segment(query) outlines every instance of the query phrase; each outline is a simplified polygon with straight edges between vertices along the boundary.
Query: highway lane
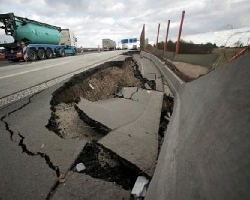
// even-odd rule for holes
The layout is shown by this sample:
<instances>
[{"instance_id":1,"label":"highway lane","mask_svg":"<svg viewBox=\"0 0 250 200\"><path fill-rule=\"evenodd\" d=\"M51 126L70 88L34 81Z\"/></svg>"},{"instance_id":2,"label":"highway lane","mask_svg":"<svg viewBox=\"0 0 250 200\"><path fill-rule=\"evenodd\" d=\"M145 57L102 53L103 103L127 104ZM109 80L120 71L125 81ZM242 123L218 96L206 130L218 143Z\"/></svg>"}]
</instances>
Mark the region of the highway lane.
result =
<instances>
[{"instance_id":1,"label":"highway lane","mask_svg":"<svg viewBox=\"0 0 250 200\"><path fill-rule=\"evenodd\" d=\"M31 87L45 82L70 73L75 72L77 73L86 69L102 63L108 60L118 57L123 51L108 51L110 52L95 53L59 58L29 63L24 62L19 64L15 63L6 66L0 67L0 99L9 95L13 94Z\"/></svg>"},{"instance_id":2,"label":"highway lane","mask_svg":"<svg viewBox=\"0 0 250 200\"><path fill-rule=\"evenodd\" d=\"M81 134L87 136L79 139L72 134L72 138L62 138L52 131L47 128L49 120L53 114L51 108L51 101L53 92L60 88L68 79L61 82L32 95L27 96L7 105L0 109L0 141L0 161L5 164L0 165L0 198L11 199L60 199L64 198L67 199L73 196L83 199L88 199L90 193L93 199L100 199L105 194L109 199L113 199L115 193L120 197L125 193L130 197L130 191L122 188L119 182L115 184L109 180L107 181L86 175L87 179L83 181L81 173L76 173L69 170L75 163L81 152L85 149L85 145L90 142L89 132L93 134L87 124L80 123L81 121L76 112L62 114L71 122L66 126L72 127L68 131L73 133L76 129L81 128ZM159 122L162 103L162 94L158 91L137 91L137 87L126 92L129 99L124 98L125 101L115 101L121 98L106 100L99 104L99 110L94 109L93 118L98 122L100 118L96 120L96 116L101 116L107 123L111 119L116 131L97 146L104 146L101 152L106 152L105 148L109 148L110 155L105 153L101 156L107 158L107 162L116 164L118 160L111 158L111 153L120 157L119 159L125 159L133 165L142 168L146 173L150 173L157 157L158 145L157 147L158 139L157 133ZM89 56L85 55L81 56L56 59L53 62L43 61L30 64L19 65L23 70L18 69L18 66L10 66L11 73L6 69L2 71L0 81L6 80L7 81L15 78L28 80L30 86L50 78L55 77L65 72L79 69L83 71L90 67L91 63L100 62L105 59L119 57L117 60L125 60L126 56L119 56L120 52L107 52ZM64 190L58 190L57 185L59 175L66 175L67 186L72 191ZM122 164L120 168L127 174L127 167ZM31 76L36 76L41 81L33 80ZM76 174L76 178L71 179L70 173ZM81 186L86 184L89 186L83 190ZM49 196L55 192L59 196ZM124 116L120 118L121 110ZM33 68L28 65L36 64ZM94 152L100 149L95 147ZM145 67L144 72L149 72ZM105 107L108 101L109 107ZM118 119L124 119L123 123ZM97 130L96 134L100 135ZM104 111L102 116L101 111ZM116 174L114 175L117 180Z\"/></svg>"}]
</instances>

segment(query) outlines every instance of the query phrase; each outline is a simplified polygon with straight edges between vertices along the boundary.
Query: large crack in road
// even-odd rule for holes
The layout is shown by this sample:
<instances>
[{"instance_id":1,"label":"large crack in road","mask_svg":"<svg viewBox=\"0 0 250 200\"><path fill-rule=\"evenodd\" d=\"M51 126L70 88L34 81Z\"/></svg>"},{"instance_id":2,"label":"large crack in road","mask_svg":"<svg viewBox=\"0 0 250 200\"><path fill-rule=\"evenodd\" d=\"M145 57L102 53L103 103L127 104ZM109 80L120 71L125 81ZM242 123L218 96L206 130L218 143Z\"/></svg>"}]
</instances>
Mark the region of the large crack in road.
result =
<instances>
[{"instance_id":1,"label":"large crack in road","mask_svg":"<svg viewBox=\"0 0 250 200\"><path fill-rule=\"evenodd\" d=\"M12 130L10 125L9 124L5 119L9 116L16 113L18 111L19 111L24 108L32 102L32 98L38 94L40 93L41 92L34 94L28 98L28 102L23 104L23 105L12 111L1 117L1 121L5 124L5 128L7 132L9 132L11 141L17 143L18 147L19 145L23 153L27 154L29 156L39 156L44 159L49 168L55 171L57 177L61 176L60 175L60 172L59 167L54 165L47 154L42 152L34 152L30 151L26 144L24 142L25 137L19 132L16 132ZM12 139L14 135L16 135L21 139L17 142Z\"/></svg>"},{"instance_id":2,"label":"large crack in road","mask_svg":"<svg viewBox=\"0 0 250 200\"><path fill-rule=\"evenodd\" d=\"M82 162L87 166L87 170L82 172L96 178L115 183L126 190L131 190L136 179L140 174L150 179L150 175L139 167L134 163L122 157L115 152L104 145L98 142L114 129L89 116L83 109L79 109L78 104L82 98L92 102L97 102L101 100L114 99L122 99L136 103L138 100L136 96L145 90L149 95L156 87L154 81L143 78L136 64L130 56L123 61L116 61L108 62L74 76L61 87L54 91L50 104L51 111L51 116L46 127L63 139L74 139L87 140L88 142L83 148L78 157L69 169L72 172L76 172L75 167L77 163ZM22 133L17 130L13 129L8 121L8 117L23 109L28 105L32 103L32 99L43 90L29 97L27 102L12 111L1 117L1 121L4 125L6 130L10 135L10 140L18 145L23 153L29 156L37 156L42 158L50 169L54 171L56 175L60 179L61 172L59 168L61 166L54 165L48 153L36 150L32 150L25 142L25 137L26 133ZM163 101L161 116L160 128L158 133L159 137L159 153L167 125L172 113L173 102L173 98L165 95ZM58 180L52 187L50 192L47 195L47 199L53 198L54 193L60 184ZM131 93L124 92L124 88L132 88ZM14 135L19 140L13 140ZM132 134L128 134L129 137L133 138Z\"/></svg>"},{"instance_id":3,"label":"large crack in road","mask_svg":"<svg viewBox=\"0 0 250 200\"><path fill-rule=\"evenodd\" d=\"M63 138L75 138L89 140L74 163L72 164L71 171L76 172L76 165L83 162L87 169L83 172L95 178L102 179L110 182L114 182L126 190L131 190L136 179L140 175L147 176L150 180L150 176L134 164L116 154L116 153L97 142L113 129L108 127L86 114L84 110L78 107L78 103L84 99L91 102L95 102L112 98L119 98L137 102L139 100L133 97L142 90L155 90L156 86L155 81L143 78L135 62L129 57L123 62L110 62L72 77L68 82L54 92L51 102L51 107L52 113L47 128L54 132L59 136ZM172 113L173 105L173 97L164 95L159 133L159 152L164 137L164 133ZM126 87L135 88L133 92L126 95L122 89Z\"/></svg>"},{"instance_id":4,"label":"large crack in road","mask_svg":"<svg viewBox=\"0 0 250 200\"><path fill-rule=\"evenodd\" d=\"M51 117L47 126L48 129L53 131L62 138L83 138L82 132L83 133L88 135L84 139L92 138L94 134L99 139L111 130L104 125L102 125L93 119L90 119L82 110L80 122L75 105L80 101L80 97L84 98L90 101L97 101L117 97L118 92L120 87L131 87L135 86L140 87L144 87L145 80L141 77L140 73L136 70L132 58L128 58L125 62L121 61L116 61L105 63L95 68L79 74L71 78L71 80L64 84L64 86L60 88L53 93L53 97L51 101L51 106L52 112ZM79 130L73 127L83 127ZM89 126L93 130L89 131ZM67 119L63 117L67 115Z\"/></svg>"}]
</instances>

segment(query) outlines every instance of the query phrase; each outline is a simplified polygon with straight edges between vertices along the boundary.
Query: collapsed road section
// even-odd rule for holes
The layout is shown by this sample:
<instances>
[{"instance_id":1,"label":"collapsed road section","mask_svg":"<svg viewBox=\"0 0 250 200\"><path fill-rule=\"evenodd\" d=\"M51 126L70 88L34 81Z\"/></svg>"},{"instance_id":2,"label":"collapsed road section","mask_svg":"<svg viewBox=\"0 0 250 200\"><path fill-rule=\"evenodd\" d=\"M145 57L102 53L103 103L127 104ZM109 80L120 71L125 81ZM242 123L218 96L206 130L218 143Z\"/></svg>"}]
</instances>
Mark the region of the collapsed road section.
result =
<instances>
[{"instance_id":1,"label":"collapsed road section","mask_svg":"<svg viewBox=\"0 0 250 200\"><path fill-rule=\"evenodd\" d=\"M122 190L127 191L118 197L126 199L130 199L130 193L138 176L144 176L150 179L153 174L159 151L170 116L173 105L173 98L168 94L164 94L164 87L162 82L160 73L153 69L151 64L146 67L142 70L134 61L131 57L126 57L125 61L117 61L109 62L74 76L61 87L54 92L51 101L51 107L52 113L47 128L55 132L60 138L76 138L80 140L87 140L88 142L84 147L76 160L72 165L71 169L66 178L70 182L76 180L86 182L91 185L96 185L96 178L102 184L109 182L116 184L110 187L120 187L119 192L120 195ZM82 183L75 189L66 183L61 185L51 194L53 199L57 199L66 195L74 195L79 197L98 198L104 189L98 192L97 196L87 196L88 192L84 194L80 191L85 191L87 187ZM79 163L84 165L86 169L78 173L76 167ZM157 91L156 88L162 88Z\"/></svg>"},{"instance_id":2,"label":"collapsed road section","mask_svg":"<svg viewBox=\"0 0 250 200\"><path fill-rule=\"evenodd\" d=\"M130 199L134 184L139 180L147 180L143 183L147 185L153 174L165 128L171 114L172 97L165 94L165 88L162 84L161 75L151 67L150 63L137 64L130 56L123 56L121 60L103 64L78 75L21 99L1 109L0 124L1 151L0 159L4 164L0 166L1 173L0 198L9 199L64 199L69 199L73 197L84 199ZM78 166L82 166L80 172ZM164 120L163 124L160 119Z\"/></svg>"}]
</instances>

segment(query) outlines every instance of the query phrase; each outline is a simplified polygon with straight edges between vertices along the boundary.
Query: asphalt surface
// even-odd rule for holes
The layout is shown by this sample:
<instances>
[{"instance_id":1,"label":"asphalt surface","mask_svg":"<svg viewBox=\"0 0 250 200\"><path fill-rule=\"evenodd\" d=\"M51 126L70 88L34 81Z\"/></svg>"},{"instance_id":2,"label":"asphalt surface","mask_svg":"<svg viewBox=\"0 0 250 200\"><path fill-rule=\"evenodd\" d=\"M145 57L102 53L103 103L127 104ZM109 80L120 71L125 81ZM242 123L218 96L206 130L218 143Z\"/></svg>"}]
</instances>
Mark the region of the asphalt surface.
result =
<instances>
[{"instance_id":1,"label":"asphalt surface","mask_svg":"<svg viewBox=\"0 0 250 200\"><path fill-rule=\"evenodd\" d=\"M95 113L103 117L103 118L107 118L106 116L112 115L114 120L109 119L115 126L109 134L98 141L102 145L139 168L148 175L152 177L158 153L158 131L160 122L161 110L163 98L163 92L151 91L142 90L142 91L135 92L135 96L131 95L131 99L128 101L116 101L117 106L113 105L111 113L106 109L106 115L102 115L100 115L100 111ZM126 104L129 103L137 107L139 110L134 109ZM101 110L108 107L106 103L103 102ZM119 115L123 115L125 120L119 120ZM119 112L121 106L124 110L123 112Z\"/></svg>"},{"instance_id":2,"label":"asphalt surface","mask_svg":"<svg viewBox=\"0 0 250 200\"><path fill-rule=\"evenodd\" d=\"M0 157L1 162L0 169L1 173L0 177L1 181L0 186L0 198L7 199L48 199L46 198L59 199L79 198L86 199L115 199L124 197L126 199L130 199L130 191L122 188L118 185L100 179L96 179L86 175L71 171L72 166L77 158L84 148L88 140L84 139L64 139L60 137L53 132L48 130L46 127L51 116L50 102L54 91L63 85L68 79L65 80L15 101L2 107L0 111L0 128L1 132ZM90 109L89 110L93 115L93 119L97 120L111 127L112 131L99 142L109 151L125 160L129 163L150 176L152 175L158 152L158 131L162 101L163 91L141 90L135 93L133 89L129 92L124 87L123 92L124 96L131 97L117 102L115 108L111 99L107 104L107 100L99 103L100 107L94 111ZM2 68L1 78L0 81L6 84L9 80L9 87L1 91L2 96L31 87L35 84L39 84L47 79L52 79L59 76L54 72L60 69L59 75L66 73L69 66L73 71L79 69L83 71L89 68L84 66L78 67L75 66L85 61L85 65L94 67L96 61L87 61L87 58L78 56L74 63L70 58L66 59L67 64L62 63L64 58L59 61L60 65L53 65L51 62L46 65L46 61L28 64L25 63L22 70L17 66L9 65L10 69ZM112 116L114 120L106 120L106 123L99 118L104 105L108 108L112 108L110 113L105 109L103 117ZM147 71L147 67L151 68L151 65L145 64L142 70ZM18 79L20 84L15 88L14 85ZM60 176L66 174L65 180L61 180ZM116 57L118 53L114 53L108 57ZM20 80L24 81L28 82L21 85ZM31 77L37 76L36 81ZM47 73L50 68L53 72ZM121 114L122 112L124 117L119 118ZM109 142L114 141L115 146ZM115 133L123 133L120 136ZM123 56L123 61L127 56ZM66 72L61 72L64 68ZM128 105L133 110L128 109ZM109 124L112 122L113 126Z\"/></svg>"},{"instance_id":3,"label":"asphalt surface","mask_svg":"<svg viewBox=\"0 0 250 200\"><path fill-rule=\"evenodd\" d=\"M71 77L74 73L78 73L99 64L111 59L118 57L123 51L109 51L111 52L106 52L86 54L75 56L71 56L60 58L45 60L35 62L31 62L9 63L6 67L6 61L0 61L0 98L2 98L17 92L45 82L50 80L70 74Z\"/></svg>"},{"instance_id":4,"label":"asphalt surface","mask_svg":"<svg viewBox=\"0 0 250 200\"><path fill-rule=\"evenodd\" d=\"M59 86L57 85L37 94L22 99L17 102L10 105L1 110L1 123L0 127L1 131L0 137L2 142L0 147L1 151L0 157L1 161L0 169L1 173L1 181L0 185L1 191L1 198L6 199L45 199L58 179L57 175L68 170L74 160L85 144L85 141L69 140L64 140L45 128L51 115L50 105L51 95L54 90Z\"/></svg>"},{"instance_id":5,"label":"asphalt surface","mask_svg":"<svg viewBox=\"0 0 250 200\"><path fill-rule=\"evenodd\" d=\"M153 177L148 188L146 199L249 199L250 161L250 145L249 141L250 117L250 96L249 92L250 84L250 73L249 68L250 58L247 54L223 68L212 72L189 83L183 83L158 60L152 58L150 63L145 57L136 57L137 62L144 77L151 79L155 78L157 91L143 91L137 92L123 91L124 96L130 98L133 103L122 100L114 102L118 106L111 110L112 102L104 101L97 104L86 103L96 109L96 113L90 108L87 113L104 124L114 129L99 141L104 148L152 176L154 168L152 163L156 162L157 147L158 143L156 133L158 128L163 86L160 81L162 75L166 79L175 96L174 111L157 162ZM88 140L68 139L63 139L45 127L51 115L50 104L52 93L69 79L65 78L64 80L51 86L22 98L2 107L0 111L0 140L0 157L1 161L0 170L0 199L116 199L120 198L129 199L130 191L122 188L116 184L112 183L70 170L79 154L87 144ZM0 83L7 85L9 79L9 88L1 88L2 97L41 83L40 78L53 79L58 76L50 75L46 71L50 68L62 74L61 69L83 70L74 66L84 62L84 55L71 64L70 57L67 63L61 63L61 67L52 64L46 65L38 64L31 69L27 65L34 66L26 63L23 71L12 65L9 69L3 68ZM111 109L110 119L98 115L98 111L108 114ZM87 66L94 67L96 60L89 58ZM136 107L131 113L119 105L131 108ZM159 70L152 68L152 62L155 62ZM125 114L129 112L129 118L120 115L121 112ZM58 179L61 174L66 174L65 178ZM28 85L21 83L25 80L29 81ZM42 70L41 66L51 66ZM34 76L38 77L37 82L33 80ZM16 83L18 88L11 89ZM14 79L19 79L18 84ZM45 69L45 75L41 72ZM99 107L99 111L95 106Z\"/></svg>"}]
</instances>

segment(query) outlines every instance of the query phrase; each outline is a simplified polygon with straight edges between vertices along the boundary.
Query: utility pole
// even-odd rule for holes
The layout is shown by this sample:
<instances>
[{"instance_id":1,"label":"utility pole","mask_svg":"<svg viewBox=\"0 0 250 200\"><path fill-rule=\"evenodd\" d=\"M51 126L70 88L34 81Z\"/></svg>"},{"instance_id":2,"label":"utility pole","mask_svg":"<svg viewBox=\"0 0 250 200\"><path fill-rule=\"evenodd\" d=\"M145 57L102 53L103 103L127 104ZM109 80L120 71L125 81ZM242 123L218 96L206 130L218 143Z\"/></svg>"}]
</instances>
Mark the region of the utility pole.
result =
<instances>
[{"instance_id":1,"label":"utility pole","mask_svg":"<svg viewBox=\"0 0 250 200\"><path fill-rule=\"evenodd\" d=\"M143 28L141 32L140 39L140 51L144 51L145 49L145 24L143 24Z\"/></svg>"},{"instance_id":2,"label":"utility pole","mask_svg":"<svg viewBox=\"0 0 250 200\"><path fill-rule=\"evenodd\" d=\"M185 11L182 11L182 17L180 25L178 39L176 45L175 54L176 56L179 52L179 47L180 41L182 30L183 20L184 22Z\"/></svg>"},{"instance_id":3,"label":"utility pole","mask_svg":"<svg viewBox=\"0 0 250 200\"><path fill-rule=\"evenodd\" d=\"M158 25L158 29L156 43L156 49L158 49L158 41L160 28L160 22Z\"/></svg>"},{"instance_id":4,"label":"utility pole","mask_svg":"<svg viewBox=\"0 0 250 200\"><path fill-rule=\"evenodd\" d=\"M167 30L166 37L164 45L164 52L168 51L167 50L167 44L168 36L169 32L170 20L168 20Z\"/></svg>"}]
</instances>

